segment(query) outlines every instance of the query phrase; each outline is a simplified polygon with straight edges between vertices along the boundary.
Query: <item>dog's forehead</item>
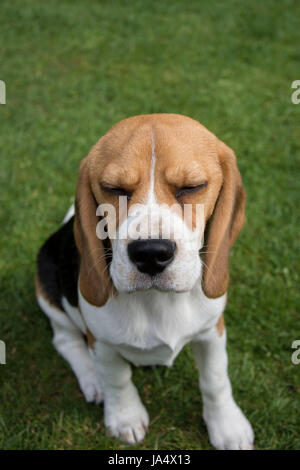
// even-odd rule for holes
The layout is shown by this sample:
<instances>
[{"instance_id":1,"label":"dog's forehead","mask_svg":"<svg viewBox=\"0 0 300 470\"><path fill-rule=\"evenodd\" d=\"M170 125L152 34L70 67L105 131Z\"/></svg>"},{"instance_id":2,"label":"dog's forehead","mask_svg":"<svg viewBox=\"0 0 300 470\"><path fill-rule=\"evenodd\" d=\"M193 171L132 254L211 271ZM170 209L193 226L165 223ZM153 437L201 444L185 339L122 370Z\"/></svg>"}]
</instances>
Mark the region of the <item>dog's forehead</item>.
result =
<instances>
[{"instance_id":1,"label":"dog's forehead","mask_svg":"<svg viewBox=\"0 0 300 470\"><path fill-rule=\"evenodd\" d=\"M152 156L155 155L158 168L165 169L180 164L181 167L196 161L200 164L216 157L216 137L203 126L193 119L179 115L164 114L156 115L150 115L138 116L126 119L120 122L111 128L102 139L101 148L101 157L104 164L116 163L120 166L135 166L144 170L146 164L150 165Z\"/></svg>"}]
</instances>

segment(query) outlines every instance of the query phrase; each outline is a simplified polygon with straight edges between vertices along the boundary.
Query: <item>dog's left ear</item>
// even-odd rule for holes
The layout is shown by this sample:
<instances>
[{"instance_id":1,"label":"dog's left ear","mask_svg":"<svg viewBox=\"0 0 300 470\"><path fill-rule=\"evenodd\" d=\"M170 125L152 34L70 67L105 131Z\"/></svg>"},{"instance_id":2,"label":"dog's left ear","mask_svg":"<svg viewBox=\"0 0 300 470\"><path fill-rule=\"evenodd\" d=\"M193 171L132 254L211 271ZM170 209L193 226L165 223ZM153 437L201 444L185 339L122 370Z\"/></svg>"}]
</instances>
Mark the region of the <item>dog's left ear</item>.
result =
<instances>
[{"instance_id":1,"label":"dog's left ear","mask_svg":"<svg viewBox=\"0 0 300 470\"><path fill-rule=\"evenodd\" d=\"M79 171L79 176L77 185L75 209L74 230L74 234L77 247L80 254L80 290L84 298L90 303L97 306L101 306L106 303L112 290L112 283L110 278L106 259L107 253L102 240L97 237L96 230L98 219L96 215L96 211L98 205L92 190L91 183L91 172L90 165L94 150L93 148L89 155L82 160Z\"/></svg>"},{"instance_id":2,"label":"dog's left ear","mask_svg":"<svg viewBox=\"0 0 300 470\"><path fill-rule=\"evenodd\" d=\"M236 162L236 157L233 151L221 141L217 140L217 146L219 158L219 162L222 170L223 180L221 188L212 214L207 223L205 231L205 246L203 282L203 289L206 296L210 298L217 298L224 294L227 290L229 278L229 251L241 229L245 218L244 214L245 210L246 194L242 184L242 180Z\"/></svg>"}]
</instances>

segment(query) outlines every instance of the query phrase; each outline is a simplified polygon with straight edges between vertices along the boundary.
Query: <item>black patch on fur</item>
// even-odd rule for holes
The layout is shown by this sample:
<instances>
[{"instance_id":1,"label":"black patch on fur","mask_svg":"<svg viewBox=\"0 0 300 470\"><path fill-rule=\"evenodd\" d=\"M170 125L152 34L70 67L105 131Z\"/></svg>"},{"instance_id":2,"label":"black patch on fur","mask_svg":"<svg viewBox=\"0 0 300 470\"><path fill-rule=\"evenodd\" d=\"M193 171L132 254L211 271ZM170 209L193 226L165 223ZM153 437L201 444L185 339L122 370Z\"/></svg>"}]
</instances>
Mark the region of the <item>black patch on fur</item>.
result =
<instances>
[{"instance_id":1,"label":"black patch on fur","mask_svg":"<svg viewBox=\"0 0 300 470\"><path fill-rule=\"evenodd\" d=\"M60 309L64 310L61 302L64 295L72 306L78 306L78 296L77 287L79 271L79 267L80 257L75 242L73 230L74 215L66 224L62 225L60 229L48 238L48 239L40 249L37 260L38 277L42 288L50 301Z\"/></svg>"}]
</instances>

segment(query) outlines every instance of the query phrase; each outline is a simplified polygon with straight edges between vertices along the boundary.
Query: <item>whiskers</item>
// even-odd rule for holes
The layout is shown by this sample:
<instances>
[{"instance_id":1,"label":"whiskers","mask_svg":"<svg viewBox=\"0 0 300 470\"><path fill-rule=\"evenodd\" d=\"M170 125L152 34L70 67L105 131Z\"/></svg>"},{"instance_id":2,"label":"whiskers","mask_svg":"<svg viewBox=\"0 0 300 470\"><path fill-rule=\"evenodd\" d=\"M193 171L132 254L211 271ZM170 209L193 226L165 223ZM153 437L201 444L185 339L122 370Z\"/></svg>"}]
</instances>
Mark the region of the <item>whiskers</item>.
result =
<instances>
[{"instance_id":1,"label":"whiskers","mask_svg":"<svg viewBox=\"0 0 300 470\"><path fill-rule=\"evenodd\" d=\"M208 245L204 245L199 251L200 259L201 259L201 263L205 266L206 270L210 273L212 277L214 282L216 282L216 279L212 270L203 260L201 256L202 255L207 254L216 253L216 251L202 251L202 248L204 248ZM203 279L204 273L202 269L201 278L201 283L203 286Z\"/></svg>"},{"instance_id":2,"label":"whiskers","mask_svg":"<svg viewBox=\"0 0 300 470\"><path fill-rule=\"evenodd\" d=\"M106 266L103 272L104 273L111 264L112 260L112 249L110 248L100 248L101 251L104 252L100 257L96 259L96 260L92 265L88 272L88 275L90 275L91 271L96 268L97 264L98 266L104 259L106 262Z\"/></svg>"}]
</instances>

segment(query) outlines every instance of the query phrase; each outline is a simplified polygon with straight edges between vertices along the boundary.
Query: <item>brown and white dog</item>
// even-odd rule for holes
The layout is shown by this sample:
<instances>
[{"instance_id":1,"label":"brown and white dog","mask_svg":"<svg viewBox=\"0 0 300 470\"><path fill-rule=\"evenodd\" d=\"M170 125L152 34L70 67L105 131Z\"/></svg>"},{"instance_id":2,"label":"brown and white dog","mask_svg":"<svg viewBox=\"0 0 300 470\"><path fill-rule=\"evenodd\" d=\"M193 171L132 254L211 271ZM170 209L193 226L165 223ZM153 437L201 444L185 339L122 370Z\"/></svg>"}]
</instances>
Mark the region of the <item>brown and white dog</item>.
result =
<instances>
[{"instance_id":1,"label":"brown and white dog","mask_svg":"<svg viewBox=\"0 0 300 470\"><path fill-rule=\"evenodd\" d=\"M219 449L252 449L254 438L252 428L233 398L227 371L226 336L223 317L228 283L229 252L244 222L245 194L233 151L199 123L187 117L171 114L154 114L128 118L115 125L95 145L80 165L74 216L71 208L61 228L47 240L39 252L36 285L38 303L50 319L54 332L54 344L59 353L68 361L77 377L87 402L104 402L105 424L112 435L133 444L143 439L149 423L148 414L131 379L130 362L136 365L171 365L179 352L187 343L191 344L199 370L199 384L203 399L203 415L212 445ZM105 219L97 217L97 208L104 204L114 207L118 216L115 237L103 239L97 235L98 222ZM138 239L130 235L130 225L137 219L142 227L151 227L151 237L141 229ZM195 215L197 206L203 207L203 224L196 237ZM188 224L177 209L189 204L192 209L192 217ZM155 218L146 211L138 213L130 210L137 205L147 209L155 206ZM120 195L128 202L127 213L120 218ZM181 228L186 237L177 236L174 227Z\"/></svg>"}]
</instances>

